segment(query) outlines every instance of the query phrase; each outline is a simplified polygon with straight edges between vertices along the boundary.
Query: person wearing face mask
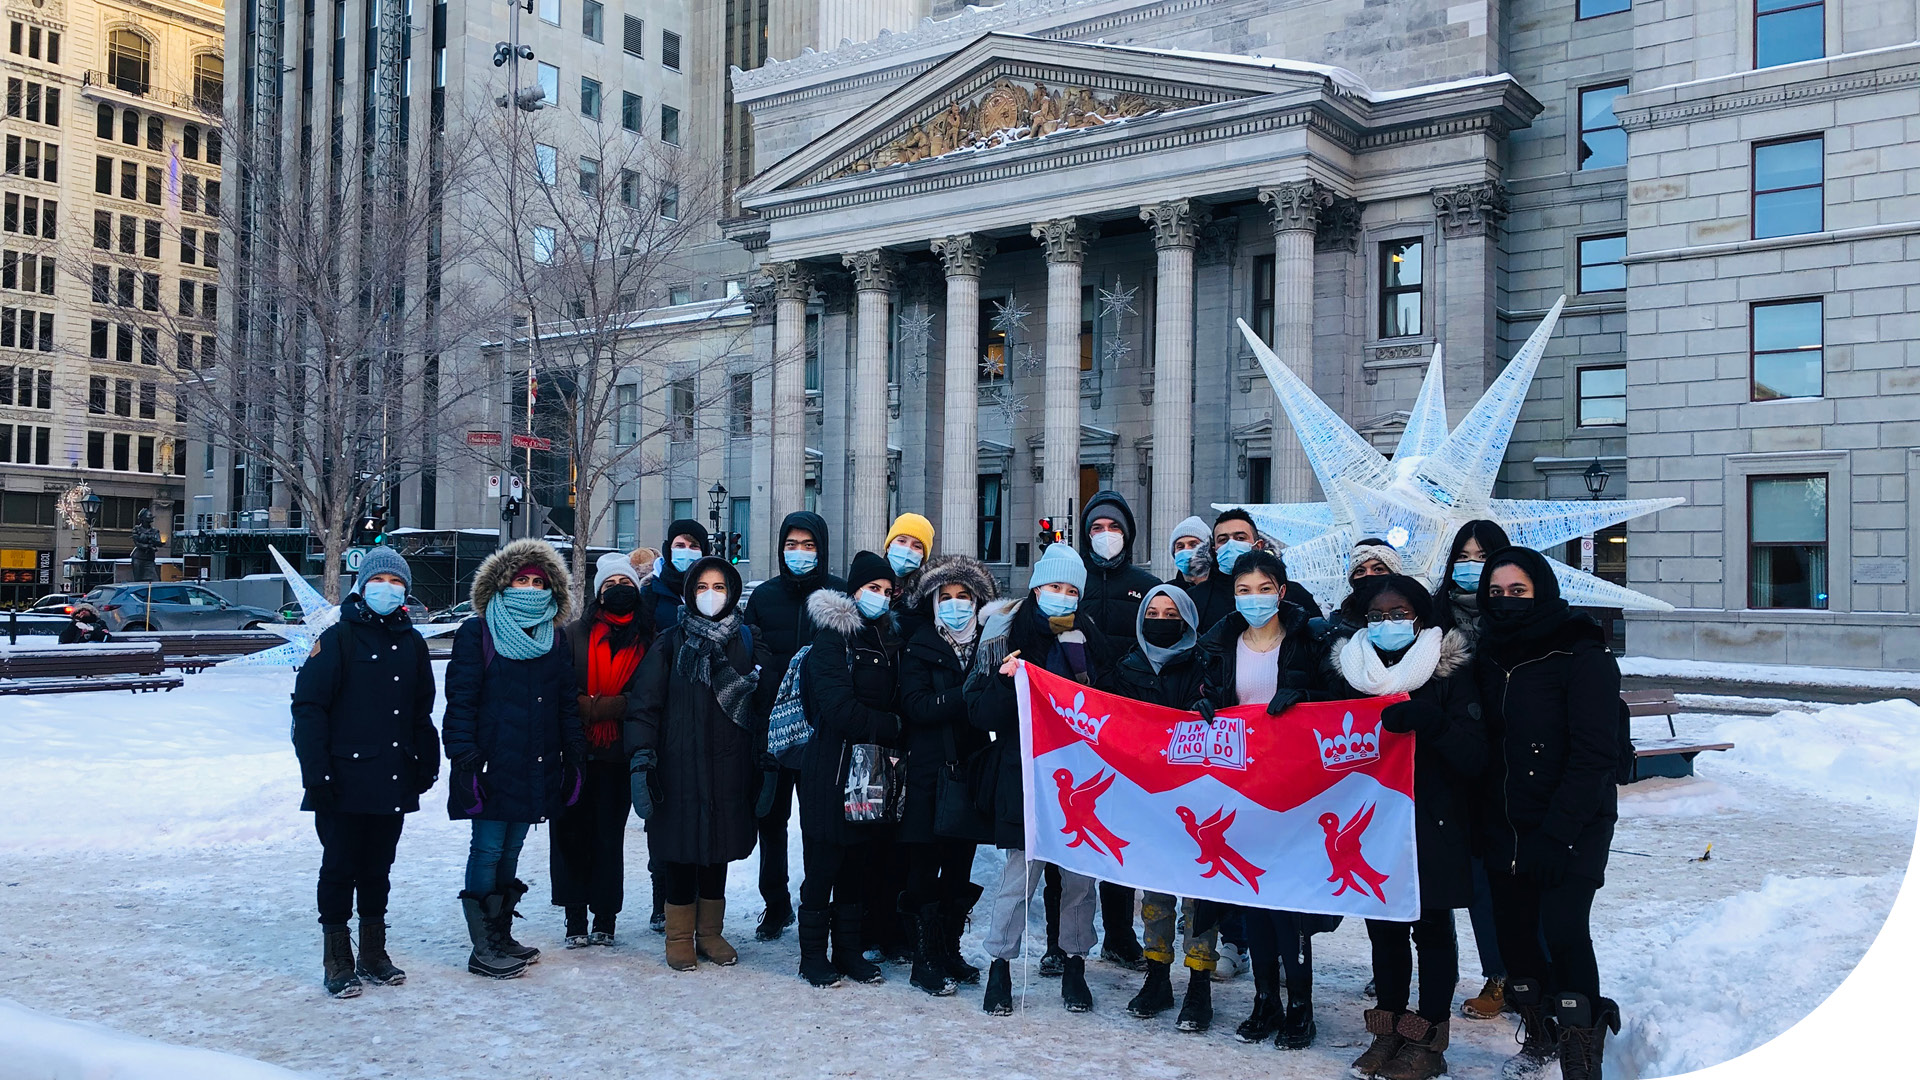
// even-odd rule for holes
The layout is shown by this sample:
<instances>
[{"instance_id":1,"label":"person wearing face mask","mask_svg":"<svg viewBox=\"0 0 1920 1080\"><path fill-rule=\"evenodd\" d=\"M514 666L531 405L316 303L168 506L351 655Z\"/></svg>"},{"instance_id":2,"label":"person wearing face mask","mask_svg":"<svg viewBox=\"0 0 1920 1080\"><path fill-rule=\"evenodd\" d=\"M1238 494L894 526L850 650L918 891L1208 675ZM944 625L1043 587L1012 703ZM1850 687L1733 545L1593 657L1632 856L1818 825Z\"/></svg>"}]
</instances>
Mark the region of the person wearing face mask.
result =
<instances>
[{"instance_id":1,"label":"person wearing face mask","mask_svg":"<svg viewBox=\"0 0 1920 1080\"><path fill-rule=\"evenodd\" d=\"M1339 607L1327 618L1310 618L1310 629L1324 645L1365 631L1364 609L1354 609L1352 605L1364 584L1374 577L1403 573L1403 561L1400 554L1382 538L1366 537L1356 542L1349 554L1349 588Z\"/></svg>"},{"instance_id":2,"label":"person wearing face mask","mask_svg":"<svg viewBox=\"0 0 1920 1080\"><path fill-rule=\"evenodd\" d=\"M1207 623L1209 612L1217 608L1221 616L1234 609L1232 576L1237 560L1244 555L1257 550L1278 555L1282 545L1259 533L1248 511L1235 507L1222 512L1216 518L1212 533L1214 546L1213 563L1217 572L1208 578L1216 595L1207 604L1195 597L1207 632L1219 621L1217 615L1212 623ZM1289 581L1282 591L1282 599L1300 608L1310 617L1317 617L1321 610L1318 600L1299 582Z\"/></svg>"},{"instance_id":3,"label":"person wearing face mask","mask_svg":"<svg viewBox=\"0 0 1920 1080\"><path fill-rule=\"evenodd\" d=\"M1265 702L1268 715L1278 715L1299 702L1325 698L1324 651L1307 629L1308 613L1285 598L1288 580L1283 560L1269 551L1252 551L1235 559L1230 579L1236 609L1205 635L1201 643L1209 707L1220 708ZM1256 995L1252 1013L1235 1031L1242 1042L1258 1042L1272 1036L1281 1049L1303 1049L1311 1045L1317 1031L1312 1016L1312 935L1338 926L1338 918L1242 907L1250 949ZM1284 964L1286 996L1282 1004L1280 970Z\"/></svg>"},{"instance_id":4,"label":"person wearing face mask","mask_svg":"<svg viewBox=\"0 0 1920 1080\"><path fill-rule=\"evenodd\" d=\"M1400 574L1364 577L1345 610L1364 630L1334 640L1329 654L1330 694L1337 699L1409 694L1409 700L1388 706L1381 714L1385 730L1415 737L1414 792L1420 913L1415 923L1367 920L1377 1004L1362 1016L1373 1043L1352 1065L1352 1075L1390 1080L1431 1080L1445 1073L1451 1009L1459 968L1453 909L1467 906L1472 898L1469 811L1486 762L1486 744L1469 644L1465 635L1433 626L1433 602L1422 583ZM1410 1008L1415 951L1421 978L1417 1008Z\"/></svg>"},{"instance_id":5,"label":"person wearing face mask","mask_svg":"<svg viewBox=\"0 0 1920 1080\"><path fill-rule=\"evenodd\" d=\"M728 560L711 556L698 559L683 572L683 615L676 625L660 630L643 660L628 703L623 744L627 756L629 796L636 815L647 822L648 847L657 867L665 918L665 959L675 971L695 970L701 958L723 967L736 963L739 955L724 936L726 865L752 854L757 838L756 806L762 777L757 758L764 739L764 721L754 713L753 698L768 659L739 612L740 574Z\"/></svg>"},{"instance_id":6,"label":"person wearing face mask","mask_svg":"<svg viewBox=\"0 0 1920 1080\"><path fill-rule=\"evenodd\" d=\"M894 598L902 605L907 591L915 586L919 569L932 554L935 532L932 522L922 515L908 512L898 515L888 530L888 538L882 552L894 573L898 588Z\"/></svg>"},{"instance_id":7,"label":"person wearing face mask","mask_svg":"<svg viewBox=\"0 0 1920 1080\"><path fill-rule=\"evenodd\" d=\"M456 631L445 679L444 749L451 764L449 812L451 818L472 820L472 830L462 902L473 944L468 971L491 978L513 978L538 959L540 951L514 940L511 926L517 904L529 888L516 877L521 850L531 826L557 816L577 794L569 783L588 751L578 712L573 653L563 628L570 614L569 579L558 553L542 539L512 541L480 564L472 586L473 617Z\"/></svg>"},{"instance_id":8,"label":"person wearing face mask","mask_svg":"<svg viewBox=\"0 0 1920 1080\"><path fill-rule=\"evenodd\" d=\"M1444 629L1460 629L1472 643L1479 637L1482 615L1478 606L1479 584L1488 556L1511 545L1508 536L1500 525L1490 520L1477 519L1463 523L1453 539L1442 572L1442 579L1433 591L1436 603L1435 624Z\"/></svg>"},{"instance_id":9,"label":"person wearing face mask","mask_svg":"<svg viewBox=\"0 0 1920 1080\"><path fill-rule=\"evenodd\" d=\"M1168 708L1190 710L1200 707L1207 699L1196 608L1186 593L1174 585L1158 585L1148 592L1137 619L1137 644L1116 664L1106 689L1129 698ZM1144 895L1146 981L1127 1007L1131 1016L1149 1018L1174 1007L1171 979L1176 911L1185 916L1185 933L1182 954L1189 981L1176 1025L1179 1030L1192 1033L1208 1031L1212 1020L1211 984L1218 961L1219 925L1225 906L1211 901L1180 900L1168 894L1149 891Z\"/></svg>"},{"instance_id":10,"label":"person wearing face mask","mask_svg":"<svg viewBox=\"0 0 1920 1080\"><path fill-rule=\"evenodd\" d=\"M966 919L983 891L969 879L976 846L973 841L936 834L934 804L940 772L950 763L962 767L989 743L985 733L970 724L962 688L979 640L982 611L998 597L996 583L984 563L954 554L933 559L922 568L916 591L906 598L917 617L910 623L900 661L900 712L904 725L906 808L897 836L907 869L906 908L917 916L917 942L911 979L915 987L936 995L951 993L957 983L977 983L980 971L962 958L958 945Z\"/></svg>"},{"instance_id":11,"label":"person wearing face mask","mask_svg":"<svg viewBox=\"0 0 1920 1080\"><path fill-rule=\"evenodd\" d=\"M1080 592L1087 578L1084 563L1069 545L1050 544L1032 569L1028 593L1016 603L993 605L987 612L973 664L963 687L970 723L994 735L993 761L986 766L992 777L996 846L1005 851L986 948L992 959L982 1009L995 1016L1012 1014L1011 960L1019 955L1031 896L1042 875L1024 852L1024 806L1020 724L1014 677L1019 661L1033 663L1062 678L1090 686L1102 686L1116 655L1094 622L1077 617ZM1085 958L1094 946L1095 881L1062 869L1059 941L1063 951L1061 998L1068 1011L1083 1012L1092 1009L1092 995L1085 978Z\"/></svg>"},{"instance_id":12,"label":"person wearing face mask","mask_svg":"<svg viewBox=\"0 0 1920 1080\"><path fill-rule=\"evenodd\" d=\"M1165 583L1181 588L1195 603L1202 634L1231 608L1230 597L1215 611L1210 612L1203 607L1203 602L1214 599L1216 591L1205 587L1214 572L1212 531L1203 518L1191 516L1175 526L1169 541L1169 547L1176 574Z\"/></svg>"},{"instance_id":13,"label":"person wearing face mask","mask_svg":"<svg viewBox=\"0 0 1920 1080\"><path fill-rule=\"evenodd\" d=\"M567 636L573 657L577 705L588 746L586 760L578 767L579 798L555 818L550 846L553 904L565 910L565 947L612 946L624 894L624 837L629 805L627 758L620 741L629 697L652 634L649 613L643 608L635 569L625 554L611 553L597 560L593 591L580 618L568 625Z\"/></svg>"},{"instance_id":14,"label":"person wearing face mask","mask_svg":"<svg viewBox=\"0 0 1920 1080\"><path fill-rule=\"evenodd\" d=\"M1605 1031L1619 1029L1618 1005L1599 995L1599 975L1590 930L1591 907L1604 875L1617 815L1616 769L1620 751L1620 673L1597 622L1569 609L1546 557L1526 547L1506 547L1487 558L1477 593L1482 618L1477 671L1492 755L1480 791L1479 846L1485 860L1502 956L1508 968L1506 1003L1521 1019L1525 1041L1505 1069L1509 1080L1537 1077L1556 1056L1567 1080L1599 1079Z\"/></svg>"},{"instance_id":15,"label":"person wearing face mask","mask_svg":"<svg viewBox=\"0 0 1920 1080\"><path fill-rule=\"evenodd\" d=\"M412 575L404 557L382 545L367 552L356 591L341 604L339 620L320 634L296 678L292 701L292 738L306 794L300 809L311 812L322 849L317 894L323 937L324 987L333 997L357 997L365 982L398 986L406 977L386 953L385 936L391 869L406 814L419 810L419 795L432 787L439 773L440 749L432 717L436 689L425 642L412 627L403 606ZM360 945L356 961L347 923L358 898Z\"/></svg>"},{"instance_id":16,"label":"person wearing face mask","mask_svg":"<svg viewBox=\"0 0 1920 1080\"><path fill-rule=\"evenodd\" d=\"M864 550L856 554L849 565L850 595L821 589L808 598L807 611L815 626L813 646L804 663L802 680L807 714L815 730L803 749L799 793L805 875L801 885L799 913L800 975L816 986L835 986L843 976L861 983L883 983L882 971L863 955L862 925L874 877L881 869L876 844L892 830L888 823L847 821L845 795L850 748L857 743L896 747L900 738L898 664L901 645L891 609L896 578L888 560Z\"/></svg>"},{"instance_id":17,"label":"person wearing face mask","mask_svg":"<svg viewBox=\"0 0 1920 1080\"><path fill-rule=\"evenodd\" d=\"M684 603L685 575L692 565L707 554L711 537L706 527L695 519L679 519L669 524L666 549L660 556L659 570L643 590L643 602L651 607L650 617L657 633L677 623Z\"/></svg>"},{"instance_id":18,"label":"person wearing face mask","mask_svg":"<svg viewBox=\"0 0 1920 1080\"><path fill-rule=\"evenodd\" d=\"M845 594L846 582L829 572L829 535L825 520L812 512L799 511L786 515L780 530L781 542L777 574L755 588L744 609L744 620L769 656L767 671L783 674L797 652L812 642L814 626L805 606L813 593L822 589ZM789 888L788 836L798 770L780 767L776 761L762 760L763 771L776 777L770 811L759 823L759 888L765 907L755 935L757 941L777 940L795 919ZM771 676L760 681L754 708L764 723L771 711L781 678Z\"/></svg>"}]
</instances>

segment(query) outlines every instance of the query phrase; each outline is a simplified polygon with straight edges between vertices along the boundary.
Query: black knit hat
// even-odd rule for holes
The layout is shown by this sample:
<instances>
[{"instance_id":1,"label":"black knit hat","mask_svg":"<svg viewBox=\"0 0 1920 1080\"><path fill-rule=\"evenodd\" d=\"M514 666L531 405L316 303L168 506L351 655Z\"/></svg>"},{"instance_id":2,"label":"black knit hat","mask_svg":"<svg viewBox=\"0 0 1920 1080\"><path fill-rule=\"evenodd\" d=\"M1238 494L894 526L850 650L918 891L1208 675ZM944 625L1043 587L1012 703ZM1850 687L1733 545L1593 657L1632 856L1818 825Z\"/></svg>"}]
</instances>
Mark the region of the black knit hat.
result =
<instances>
[{"instance_id":1,"label":"black knit hat","mask_svg":"<svg viewBox=\"0 0 1920 1080\"><path fill-rule=\"evenodd\" d=\"M897 578L887 559L871 551L862 550L855 554L850 564L846 580L850 592L857 591L872 581L884 579L891 584L897 584Z\"/></svg>"},{"instance_id":2,"label":"black knit hat","mask_svg":"<svg viewBox=\"0 0 1920 1080\"><path fill-rule=\"evenodd\" d=\"M698 543L702 552L706 553L710 547L710 535L706 526L694 519L677 519L669 525L666 536L666 546L670 548L674 537L685 535L695 539Z\"/></svg>"}]
</instances>

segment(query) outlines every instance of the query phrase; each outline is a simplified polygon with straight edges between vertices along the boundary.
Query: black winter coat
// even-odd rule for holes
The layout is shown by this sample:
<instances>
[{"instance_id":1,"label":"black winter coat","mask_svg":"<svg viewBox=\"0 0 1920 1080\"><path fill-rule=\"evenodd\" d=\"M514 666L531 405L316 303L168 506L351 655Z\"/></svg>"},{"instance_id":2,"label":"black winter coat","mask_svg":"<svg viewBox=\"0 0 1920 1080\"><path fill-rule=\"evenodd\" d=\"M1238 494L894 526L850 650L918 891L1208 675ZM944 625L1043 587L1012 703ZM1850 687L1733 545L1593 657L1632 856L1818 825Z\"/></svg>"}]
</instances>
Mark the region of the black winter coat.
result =
<instances>
[{"instance_id":1,"label":"black winter coat","mask_svg":"<svg viewBox=\"0 0 1920 1080\"><path fill-rule=\"evenodd\" d=\"M1616 769L1620 678L1617 662L1604 645L1600 626L1578 613L1538 638L1495 650L1484 636L1476 667L1492 755L1481 791L1485 800L1480 839L1489 870L1512 872L1518 838L1536 829L1575 849L1568 873L1601 885L1617 814Z\"/></svg>"},{"instance_id":2,"label":"black winter coat","mask_svg":"<svg viewBox=\"0 0 1920 1080\"><path fill-rule=\"evenodd\" d=\"M816 627L802 676L807 715L816 730L803 749L798 789L801 827L805 839L840 844L858 844L884 835L884 827L875 823L851 823L844 820L845 786L849 746L865 742L896 748L900 743L898 668L901 645L889 613L876 622L865 621L848 595L821 589L808 598L808 611Z\"/></svg>"},{"instance_id":3,"label":"black winter coat","mask_svg":"<svg viewBox=\"0 0 1920 1080\"><path fill-rule=\"evenodd\" d=\"M1200 582L1189 581L1184 575L1177 574L1167 582L1185 591L1196 606L1199 631L1203 636L1235 610L1230 579L1216 570Z\"/></svg>"},{"instance_id":4,"label":"black winter coat","mask_svg":"<svg viewBox=\"0 0 1920 1080\"><path fill-rule=\"evenodd\" d=\"M662 573L653 577L643 588L641 604L650 620L653 633L659 634L670 628L678 625L684 603L679 585L670 584L667 580L672 571L664 563ZM682 580L684 575L674 575Z\"/></svg>"},{"instance_id":5,"label":"black winter coat","mask_svg":"<svg viewBox=\"0 0 1920 1080\"><path fill-rule=\"evenodd\" d=\"M1428 682L1409 693L1410 705L1444 718L1436 734L1416 734L1414 788L1420 898L1422 909L1469 907L1473 899L1471 816L1487 761L1487 746L1468 639L1456 631L1444 635L1440 660ZM1350 686L1341 676L1334 658L1347 639L1335 641L1329 655L1329 691L1335 700L1370 696Z\"/></svg>"},{"instance_id":6,"label":"black winter coat","mask_svg":"<svg viewBox=\"0 0 1920 1080\"><path fill-rule=\"evenodd\" d=\"M1289 689L1303 693L1308 701L1327 700L1327 691L1324 664L1324 650L1309 632L1307 613L1300 608L1283 600L1276 617L1282 621L1284 635L1280 648L1277 689ZM1211 702L1217 709L1260 702L1239 702L1237 695L1237 648L1240 636L1249 628L1245 617L1234 610L1203 636L1199 647L1203 658L1205 682Z\"/></svg>"},{"instance_id":7,"label":"black winter coat","mask_svg":"<svg viewBox=\"0 0 1920 1080\"><path fill-rule=\"evenodd\" d=\"M419 810L419 795L433 786L440 767L439 737L432 723L435 684L426 645L401 610L384 617L376 615L355 596L342 605L339 622L323 631L297 676L292 697L292 736L307 795L301 809L364 814L410 813ZM315 805L313 790L326 789L332 793L331 805Z\"/></svg>"},{"instance_id":8,"label":"black winter coat","mask_svg":"<svg viewBox=\"0 0 1920 1080\"><path fill-rule=\"evenodd\" d=\"M1078 612L1095 623L1119 654L1131 649L1136 641L1138 610L1147 593L1160 583L1147 569L1134 564L1132 554L1137 533L1134 517L1129 504L1117 492L1101 491L1089 499L1083 512L1079 550L1087 570L1086 583L1081 587ZM1108 517L1118 515L1125 539L1120 553L1109 563L1094 553L1085 525L1098 517Z\"/></svg>"},{"instance_id":9,"label":"black winter coat","mask_svg":"<svg viewBox=\"0 0 1920 1080\"><path fill-rule=\"evenodd\" d=\"M803 510L786 515L780 532L781 544L796 528L810 533L815 540L818 563L807 575L794 575L787 569L780 553L776 551L778 574L756 586L746 604L742 617L753 629L754 641L768 653L767 671L756 691L754 704L756 715L767 718L784 674L794 655L813 641L814 627L806 609L807 599L820 588L847 593L847 582L827 571L830 550L826 523L817 515Z\"/></svg>"},{"instance_id":10,"label":"black winter coat","mask_svg":"<svg viewBox=\"0 0 1920 1080\"><path fill-rule=\"evenodd\" d=\"M647 824L649 852L656 861L710 866L738 860L752 853L757 839L756 804L760 780L757 755L764 742L764 731L749 732L733 722L722 710L708 687L679 681L673 674L674 658L686 633L678 624L659 633L640 667L629 703L624 746L628 755L645 748L655 751L657 762L651 776L654 812ZM740 634L727 642L726 655L735 672L749 675L761 658Z\"/></svg>"},{"instance_id":11,"label":"black winter coat","mask_svg":"<svg viewBox=\"0 0 1920 1080\"><path fill-rule=\"evenodd\" d=\"M629 710L628 703L635 693L639 678L637 666L624 692L595 698L589 694L588 668L591 661L591 636L597 606L590 599L585 615L567 625L565 632L572 655L576 699L583 735L588 735L596 722L615 724L612 744L598 748L593 747L589 738L585 760L625 765L630 759L623 746L624 723ZM632 647L640 649L643 661L653 634L644 625ZM635 619L647 620L648 614L644 607L635 611Z\"/></svg>"},{"instance_id":12,"label":"black winter coat","mask_svg":"<svg viewBox=\"0 0 1920 1080\"><path fill-rule=\"evenodd\" d=\"M984 732L970 724L963 689L967 672L960 658L932 620L921 619L908 634L899 662L900 714L904 724L903 741L906 763L906 810L897 837L902 842L923 843L941 839L933 833L934 803L941 766L949 759L963 763L991 742Z\"/></svg>"},{"instance_id":13,"label":"black winter coat","mask_svg":"<svg viewBox=\"0 0 1920 1080\"><path fill-rule=\"evenodd\" d=\"M447 702L443 736L447 756L454 763L471 756L483 764L481 779L487 795L479 819L520 823L540 823L556 815L564 808L563 753L584 761L586 746L577 710L572 650L563 631L557 629L549 652L529 660L514 660L492 647L485 617L468 620L456 631L446 675Z\"/></svg>"},{"instance_id":14,"label":"black winter coat","mask_svg":"<svg viewBox=\"0 0 1920 1080\"><path fill-rule=\"evenodd\" d=\"M1174 709L1189 710L1208 696L1203 655L1198 644L1175 658L1156 673L1146 655L1137 645L1113 668L1103 689L1131 699Z\"/></svg>"}]
</instances>

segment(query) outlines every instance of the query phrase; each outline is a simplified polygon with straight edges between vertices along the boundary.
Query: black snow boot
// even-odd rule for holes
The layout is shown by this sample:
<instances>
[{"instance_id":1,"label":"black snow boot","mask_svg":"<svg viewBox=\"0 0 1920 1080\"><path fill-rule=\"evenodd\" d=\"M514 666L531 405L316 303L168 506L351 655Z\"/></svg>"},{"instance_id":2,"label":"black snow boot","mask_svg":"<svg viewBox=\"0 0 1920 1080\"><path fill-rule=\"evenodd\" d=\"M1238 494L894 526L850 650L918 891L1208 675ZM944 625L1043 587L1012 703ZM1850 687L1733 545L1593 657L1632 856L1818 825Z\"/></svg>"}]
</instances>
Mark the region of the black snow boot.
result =
<instances>
[{"instance_id":1,"label":"black snow boot","mask_svg":"<svg viewBox=\"0 0 1920 1080\"><path fill-rule=\"evenodd\" d=\"M501 912L493 927L497 936L495 946L497 951L530 964L537 963L540 957L539 949L518 943L512 936L512 921L519 916L516 906L530 889L525 883L514 878L496 894L502 896Z\"/></svg>"},{"instance_id":2,"label":"black snow boot","mask_svg":"<svg viewBox=\"0 0 1920 1080\"><path fill-rule=\"evenodd\" d=\"M649 929L654 933L664 934L666 926L664 894L658 875L654 873L649 924Z\"/></svg>"},{"instance_id":3,"label":"black snow boot","mask_svg":"<svg viewBox=\"0 0 1920 1080\"><path fill-rule=\"evenodd\" d=\"M1077 1013L1089 1012L1093 1006L1092 994L1085 978L1085 957L1067 956L1062 974L1061 997L1067 1011Z\"/></svg>"},{"instance_id":4,"label":"black snow boot","mask_svg":"<svg viewBox=\"0 0 1920 1080\"><path fill-rule=\"evenodd\" d=\"M586 905L569 905L564 908L565 918L564 947L568 949L586 948L589 944L588 909Z\"/></svg>"},{"instance_id":5,"label":"black snow boot","mask_svg":"<svg viewBox=\"0 0 1920 1080\"><path fill-rule=\"evenodd\" d=\"M1177 1030L1188 1033L1203 1033L1209 1030L1213 1016L1213 1008L1211 996L1212 972L1191 968L1189 984L1176 1023Z\"/></svg>"},{"instance_id":6,"label":"black snow boot","mask_svg":"<svg viewBox=\"0 0 1920 1080\"><path fill-rule=\"evenodd\" d=\"M395 986L402 985L406 978L405 972L393 964L386 950L386 926L383 918L362 916L359 925L359 954L354 972L361 978L376 985Z\"/></svg>"},{"instance_id":7,"label":"black snow boot","mask_svg":"<svg viewBox=\"0 0 1920 1080\"><path fill-rule=\"evenodd\" d=\"M1521 1044L1521 1050L1502 1065L1503 1080L1539 1080L1558 1053L1558 1035L1547 1013L1539 981L1523 976L1515 976L1508 979L1506 1000L1510 1010L1516 1014L1521 1025L1515 1037Z\"/></svg>"},{"instance_id":8,"label":"black snow boot","mask_svg":"<svg viewBox=\"0 0 1920 1080\"><path fill-rule=\"evenodd\" d=\"M886 982L883 972L863 955L862 929L864 906L856 903L838 903L833 906L833 919L831 935L831 960L834 968L853 981L866 984L877 984Z\"/></svg>"},{"instance_id":9,"label":"black snow boot","mask_svg":"<svg viewBox=\"0 0 1920 1080\"><path fill-rule=\"evenodd\" d=\"M481 897L469 892L461 892L460 897L472 945L468 965L469 973L497 979L515 978L523 975L527 966L526 962L500 953L494 947L491 926L496 912L505 898L496 893Z\"/></svg>"},{"instance_id":10,"label":"black snow boot","mask_svg":"<svg viewBox=\"0 0 1920 1080\"><path fill-rule=\"evenodd\" d=\"M356 975L350 928L344 924L334 925L323 925L324 986L328 993L335 998L357 997L362 993L363 985Z\"/></svg>"},{"instance_id":11,"label":"black snow boot","mask_svg":"<svg viewBox=\"0 0 1920 1080\"><path fill-rule=\"evenodd\" d=\"M1142 987L1128 1003L1126 1007L1128 1013L1137 1018L1146 1019L1151 1018L1173 1007L1174 1001L1170 983L1170 963L1148 959L1145 982Z\"/></svg>"},{"instance_id":12,"label":"black snow boot","mask_svg":"<svg viewBox=\"0 0 1920 1080\"><path fill-rule=\"evenodd\" d=\"M800 952L799 974L815 987L824 988L840 985L842 977L828 958L829 937L831 917L829 911L801 908L798 913L798 936Z\"/></svg>"},{"instance_id":13,"label":"black snow boot","mask_svg":"<svg viewBox=\"0 0 1920 1080\"><path fill-rule=\"evenodd\" d=\"M1244 1043L1260 1043L1274 1036L1282 1020L1283 1007L1280 991L1277 958L1271 958L1265 963L1256 960L1253 964L1255 994L1252 1011L1236 1028L1235 1038Z\"/></svg>"},{"instance_id":14,"label":"black snow boot","mask_svg":"<svg viewBox=\"0 0 1920 1080\"><path fill-rule=\"evenodd\" d=\"M1096 887L1102 922L1101 960L1134 970L1144 970L1146 962L1143 951L1134 929L1135 892L1130 888L1103 881Z\"/></svg>"},{"instance_id":15,"label":"black snow boot","mask_svg":"<svg viewBox=\"0 0 1920 1080\"><path fill-rule=\"evenodd\" d=\"M1317 1026L1313 1018L1311 1000L1307 998L1289 998L1275 1044L1277 1048L1291 1050L1305 1049L1311 1046L1317 1034Z\"/></svg>"},{"instance_id":16,"label":"black snow boot","mask_svg":"<svg viewBox=\"0 0 1920 1080\"><path fill-rule=\"evenodd\" d=\"M975 984L979 981L980 969L966 961L960 950L960 944L970 914L984 890L978 885L968 881L964 887L961 897L942 904L943 916L940 961L949 977L962 984Z\"/></svg>"},{"instance_id":17,"label":"black snow boot","mask_svg":"<svg viewBox=\"0 0 1920 1080\"><path fill-rule=\"evenodd\" d=\"M1011 1015L1012 1011L1010 964L1008 960L995 958L990 963L982 1008L988 1015L1001 1016Z\"/></svg>"},{"instance_id":18,"label":"black snow boot","mask_svg":"<svg viewBox=\"0 0 1920 1080\"><path fill-rule=\"evenodd\" d=\"M1603 997L1591 1002L1584 995L1570 992L1556 995L1557 1045L1563 1080L1601 1080L1604 1040L1608 1031L1618 1032L1620 1023L1617 1004Z\"/></svg>"},{"instance_id":19,"label":"black snow boot","mask_svg":"<svg viewBox=\"0 0 1920 1080\"><path fill-rule=\"evenodd\" d=\"M755 930L755 940L764 942L776 940L782 936L786 927L794 924L795 916L790 899L783 895L777 902L769 902Z\"/></svg>"},{"instance_id":20,"label":"black snow boot","mask_svg":"<svg viewBox=\"0 0 1920 1080\"><path fill-rule=\"evenodd\" d=\"M920 906L917 926L917 948L914 953L910 981L912 985L933 996L948 996L955 992L958 983L945 972L940 957L943 918L941 904L933 903Z\"/></svg>"}]
</instances>

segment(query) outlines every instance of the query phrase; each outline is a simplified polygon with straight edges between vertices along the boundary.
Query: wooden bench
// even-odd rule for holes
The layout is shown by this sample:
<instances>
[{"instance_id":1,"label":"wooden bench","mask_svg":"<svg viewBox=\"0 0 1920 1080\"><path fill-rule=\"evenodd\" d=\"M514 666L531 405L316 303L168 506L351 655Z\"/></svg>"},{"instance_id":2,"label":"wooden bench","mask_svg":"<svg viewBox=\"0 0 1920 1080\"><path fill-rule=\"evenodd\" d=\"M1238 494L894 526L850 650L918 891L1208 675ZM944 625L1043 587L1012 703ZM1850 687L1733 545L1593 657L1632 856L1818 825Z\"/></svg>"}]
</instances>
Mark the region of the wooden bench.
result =
<instances>
[{"instance_id":1,"label":"wooden bench","mask_svg":"<svg viewBox=\"0 0 1920 1080\"><path fill-rule=\"evenodd\" d=\"M165 672L165 660L158 642L127 643L109 642L96 644L45 645L0 645L0 694L39 694L119 690L138 692L169 690L183 685L182 676Z\"/></svg>"},{"instance_id":2,"label":"wooden bench","mask_svg":"<svg viewBox=\"0 0 1920 1080\"><path fill-rule=\"evenodd\" d=\"M192 673L197 673L213 665L281 645L287 640L268 631L232 630L216 630L190 631L132 631L114 636L116 641L157 643L164 654L166 666Z\"/></svg>"},{"instance_id":3,"label":"wooden bench","mask_svg":"<svg viewBox=\"0 0 1920 1080\"><path fill-rule=\"evenodd\" d=\"M1674 690L1669 689L1621 691L1620 696L1633 718L1656 716L1665 718L1669 728L1669 737L1665 739L1634 740L1635 758L1633 782L1656 777L1683 778L1694 775L1694 758L1701 752L1731 750L1734 743L1694 743L1678 738L1672 718L1679 710Z\"/></svg>"}]
</instances>

